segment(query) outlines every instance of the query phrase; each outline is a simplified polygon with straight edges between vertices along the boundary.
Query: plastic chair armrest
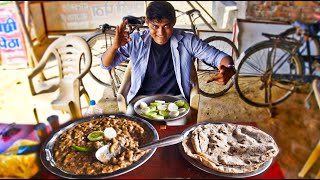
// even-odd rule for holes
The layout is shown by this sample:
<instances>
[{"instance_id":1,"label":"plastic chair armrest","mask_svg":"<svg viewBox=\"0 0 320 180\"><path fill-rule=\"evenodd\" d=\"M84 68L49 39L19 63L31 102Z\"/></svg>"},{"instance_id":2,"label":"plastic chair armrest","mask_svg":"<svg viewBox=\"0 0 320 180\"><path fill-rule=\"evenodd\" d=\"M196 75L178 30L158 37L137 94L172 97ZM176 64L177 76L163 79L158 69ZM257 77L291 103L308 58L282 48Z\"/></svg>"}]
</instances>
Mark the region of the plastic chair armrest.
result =
<instances>
[{"instance_id":1,"label":"plastic chair armrest","mask_svg":"<svg viewBox=\"0 0 320 180\"><path fill-rule=\"evenodd\" d=\"M34 69L32 69L32 70L29 74L27 78L28 78L28 81L30 89L32 95L36 95L37 94L35 90L35 88L33 82L33 78L38 74L42 72L45 66L49 59L49 55L52 53L48 51L47 50L41 59L39 65L38 63Z\"/></svg>"},{"instance_id":2,"label":"plastic chair armrest","mask_svg":"<svg viewBox=\"0 0 320 180\"><path fill-rule=\"evenodd\" d=\"M126 113L127 109L127 105L126 98L129 92L131 85L131 70L132 66L130 61L126 69L123 80L117 93L117 98L119 111L122 113Z\"/></svg>"}]
</instances>

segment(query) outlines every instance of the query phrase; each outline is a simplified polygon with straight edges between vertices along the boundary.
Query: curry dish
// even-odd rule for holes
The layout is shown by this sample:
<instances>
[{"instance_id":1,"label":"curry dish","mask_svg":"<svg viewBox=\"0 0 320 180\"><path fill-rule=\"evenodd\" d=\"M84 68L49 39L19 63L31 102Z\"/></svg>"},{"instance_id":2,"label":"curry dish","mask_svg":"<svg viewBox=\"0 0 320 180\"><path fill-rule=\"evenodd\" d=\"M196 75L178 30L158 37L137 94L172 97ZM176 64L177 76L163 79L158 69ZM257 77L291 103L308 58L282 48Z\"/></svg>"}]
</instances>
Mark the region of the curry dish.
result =
<instances>
[{"instance_id":1,"label":"curry dish","mask_svg":"<svg viewBox=\"0 0 320 180\"><path fill-rule=\"evenodd\" d=\"M137 121L129 120L125 118L118 118L103 117L95 119L77 125L63 132L57 139L53 148L54 156L54 160L60 169L71 174L82 175L94 175L114 172L120 169L125 168L138 161L143 156L149 152L149 150L142 151L138 149L139 145L147 143L151 141L150 133L147 128L144 128L144 124ZM110 152L115 151L116 147L123 147L125 151L121 151L106 162L102 163L96 158L95 153L98 149L107 144L110 144ZM91 141L87 138L89 134L95 131L102 131L109 127L113 127L117 134L116 137L110 139L105 137L99 140Z\"/></svg>"}]
</instances>

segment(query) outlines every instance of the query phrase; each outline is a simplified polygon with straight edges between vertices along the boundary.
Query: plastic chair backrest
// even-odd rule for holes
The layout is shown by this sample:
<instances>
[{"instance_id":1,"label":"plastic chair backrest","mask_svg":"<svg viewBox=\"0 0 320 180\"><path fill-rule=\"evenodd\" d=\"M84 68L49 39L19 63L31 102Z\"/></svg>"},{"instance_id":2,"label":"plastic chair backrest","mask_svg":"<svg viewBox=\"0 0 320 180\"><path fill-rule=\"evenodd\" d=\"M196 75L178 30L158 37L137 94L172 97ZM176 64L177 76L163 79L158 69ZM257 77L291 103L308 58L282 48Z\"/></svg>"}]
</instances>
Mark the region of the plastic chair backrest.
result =
<instances>
[{"instance_id":1,"label":"plastic chair backrest","mask_svg":"<svg viewBox=\"0 0 320 180\"><path fill-rule=\"evenodd\" d=\"M60 38L59 38L53 46L54 50L53 51L56 55L58 61L59 67L60 88L60 92L58 98L51 103L53 108L54 109L66 111L70 113L72 119L78 118L82 117L81 109L80 96L84 94L89 105L90 99L87 92L84 87L82 82L82 78L89 72L92 62L90 49L86 41L80 37L76 36L65 36Z\"/></svg>"},{"instance_id":2,"label":"plastic chair backrest","mask_svg":"<svg viewBox=\"0 0 320 180\"><path fill-rule=\"evenodd\" d=\"M59 75L60 79L68 78L81 80L84 76L87 72L88 73L92 63L91 56L91 52L88 45L85 40L84 41L81 37L75 36L63 36L56 40L49 48L53 48L51 50L55 55L58 61L59 67Z\"/></svg>"}]
</instances>

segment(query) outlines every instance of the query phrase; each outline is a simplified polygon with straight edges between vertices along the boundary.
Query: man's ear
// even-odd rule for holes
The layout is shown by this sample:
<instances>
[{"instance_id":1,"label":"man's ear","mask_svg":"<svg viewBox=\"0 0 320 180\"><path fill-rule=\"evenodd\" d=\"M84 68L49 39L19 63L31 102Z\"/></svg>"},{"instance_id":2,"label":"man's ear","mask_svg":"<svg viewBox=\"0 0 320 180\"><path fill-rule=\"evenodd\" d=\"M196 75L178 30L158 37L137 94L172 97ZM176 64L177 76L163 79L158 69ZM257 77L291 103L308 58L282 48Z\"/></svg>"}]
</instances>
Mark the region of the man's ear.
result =
<instances>
[{"instance_id":1,"label":"man's ear","mask_svg":"<svg viewBox=\"0 0 320 180\"><path fill-rule=\"evenodd\" d=\"M145 22L148 26L149 24L149 19L147 18L146 17Z\"/></svg>"}]
</instances>

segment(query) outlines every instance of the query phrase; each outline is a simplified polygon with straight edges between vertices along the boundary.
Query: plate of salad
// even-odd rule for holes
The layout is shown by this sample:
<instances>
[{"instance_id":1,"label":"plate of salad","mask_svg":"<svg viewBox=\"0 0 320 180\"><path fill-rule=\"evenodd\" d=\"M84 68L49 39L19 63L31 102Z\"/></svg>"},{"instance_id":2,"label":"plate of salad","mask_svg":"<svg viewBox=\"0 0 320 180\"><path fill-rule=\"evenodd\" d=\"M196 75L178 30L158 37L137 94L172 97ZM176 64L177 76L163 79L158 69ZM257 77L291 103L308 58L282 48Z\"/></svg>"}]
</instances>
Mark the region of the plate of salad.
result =
<instances>
[{"instance_id":1,"label":"plate of salad","mask_svg":"<svg viewBox=\"0 0 320 180\"><path fill-rule=\"evenodd\" d=\"M141 117L148 120L157 121L170 121L179 119L184 117L189 112L190 108L188 101L182 97L173 96L169 95L156 95L152 96L149 96L141 99L137 101L134 105L134 111Z\"/></svg>"}]
</instances>

